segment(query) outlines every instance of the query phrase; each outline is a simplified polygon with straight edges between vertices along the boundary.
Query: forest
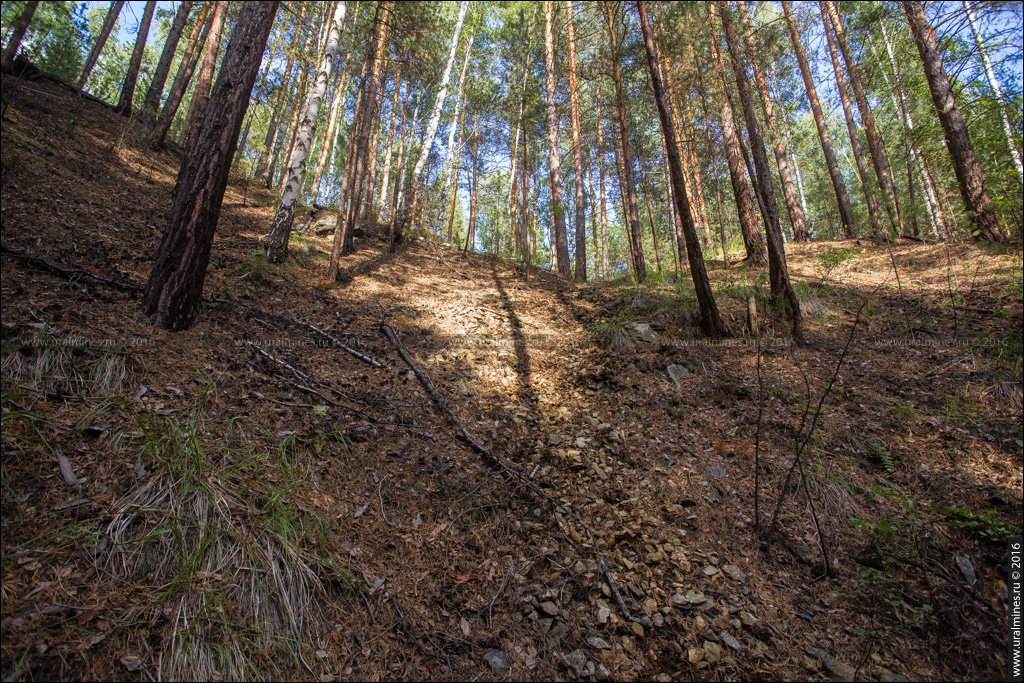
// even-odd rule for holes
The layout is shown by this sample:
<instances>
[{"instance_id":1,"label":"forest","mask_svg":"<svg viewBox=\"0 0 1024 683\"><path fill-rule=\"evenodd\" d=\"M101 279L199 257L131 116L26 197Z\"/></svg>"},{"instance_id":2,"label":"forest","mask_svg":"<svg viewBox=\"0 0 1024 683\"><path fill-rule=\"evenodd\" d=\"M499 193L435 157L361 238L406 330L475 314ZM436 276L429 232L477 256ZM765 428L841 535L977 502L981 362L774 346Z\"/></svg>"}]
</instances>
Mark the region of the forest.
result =
<instances>
[{"instance_id":1,"label":"forest","mask_svg":"<svg viewBox=\"0 0 1024 683\"><path fill-rule=\"evenodd\" d=\"M455 1L331 0L19 1L0 9L2 140L0 674L4 681L65 680L1020 680L1020 551L1024 489L1024 138L1024 8L1005 1Z\"/></svg>"}]
</instances>

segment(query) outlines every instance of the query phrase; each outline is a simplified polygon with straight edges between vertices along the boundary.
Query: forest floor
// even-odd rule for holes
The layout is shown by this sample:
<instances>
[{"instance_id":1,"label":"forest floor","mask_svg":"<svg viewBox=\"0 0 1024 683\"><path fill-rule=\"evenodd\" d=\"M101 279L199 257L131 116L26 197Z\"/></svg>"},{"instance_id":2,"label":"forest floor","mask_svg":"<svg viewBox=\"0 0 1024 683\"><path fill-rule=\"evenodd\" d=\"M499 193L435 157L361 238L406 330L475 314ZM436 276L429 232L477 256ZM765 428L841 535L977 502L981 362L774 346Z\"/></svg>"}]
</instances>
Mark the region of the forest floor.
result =
<instances>
[{"instance_id":1,"label":"forest floor","mask_svg":"<svg viewBox=\"0 0 1024 683\"><path fill-rule=\"evenodd\" d=\"M5 680L76 679L676 679L997 680L1006 674L1006 536L1022 532L1021 252L963 244L839 242L787 246L790 268L807 317L807 344L789 344L785 321L762 316L762 342L744 336L747 293L766 288L764 272L709 264L718 303L733 338L714 346L701 342L690 284L576 283L413 236L393 255L369 227L343 265L351 278L339 286L323 282L330 238L295 234L289 260L279 268L264 261L257 246L275 211L273 194L232 176L214 243L199 322L189 331L172 334L149 325L137 300L166 223L179 158L148 151L140 128L45 81L5 81L2 138L2 605L0 673ZM482 449L473 449L435 404L380 326L389 325ZM801 457L772 537L766 531L796 451ZM303 322L379 361L364 363ZM755 462L759 462L760 533L755 528Z\"/></svg>"}]
</instances>

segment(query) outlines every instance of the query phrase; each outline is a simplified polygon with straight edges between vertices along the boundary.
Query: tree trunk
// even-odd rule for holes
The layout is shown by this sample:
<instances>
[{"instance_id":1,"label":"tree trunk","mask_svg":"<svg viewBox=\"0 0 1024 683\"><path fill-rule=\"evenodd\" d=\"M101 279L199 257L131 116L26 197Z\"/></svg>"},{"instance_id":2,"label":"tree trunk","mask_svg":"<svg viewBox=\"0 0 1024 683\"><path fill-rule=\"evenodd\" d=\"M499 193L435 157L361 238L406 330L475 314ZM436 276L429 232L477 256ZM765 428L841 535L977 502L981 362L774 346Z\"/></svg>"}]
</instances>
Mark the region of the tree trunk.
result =
<instances>
[{"instance_id":1,"label":"tree trunk","mask_svg":"<svg viewBox=\"0 0 1024 683\"><path fill-rule=\"evenodd\" d=\"M710 120L704 90L702 76L698 81L703 117L705 122L705 131L707 142L707 153L710 161L715 183L717 209L719 225L719 232L724 269L729 269L728 247L724 219L721 190L721 185L718 173L718 163L711 131ZM798 179L800 173L797 171Z\"/></svg>"},{"instance_id":2,"label":"tree trunk","mask_svg":"<svg viewBox=\"0 0 1024 683\"><path fill-rule=\"evenodd\" d=\"M345 98L344 95L347 75L345 70L348 57L347 53L339 68L339 78L333 94L333 98L326 128L319 153L310 194L310 203L315 204L319 196L323 175L327 165L328 158L335 150L337 135L339 116Z\"/></svg>"},{"instance_id":3,"label":"tree trunk","mask_svg":"<svg viewBox=\"0 0 1024 683\"><path fill-rule=\"evenodd\" d=\"M348 254L354 251L353 239L358 210L362 194L367 169L371 128L378 117L376 108L382 61L388 24L382 16L387 14L390 3L386 0L377 4L374 20L375 40L368 47L369 76L364 88L362 100L362 110L359 114L358 126L355 121L352 130L359 132L349 166L346 167L345 174L350 177L346 184L347 192L339 206L339 224L343 225L341 236L340 255ZM340 247L335 243L332 253L331 263L335 263L335 253ZM339 234L336 228L335 237Z\"/></svg>"},{"instance_id":4,"label":"tree trunk","mask_svg":"<svg viewBox=\"0 0 1024 683\"><path fill-rule=\"evenodd\" d=\"M836 79L837 88L842 105L853 152L875 234L881 235L883 230L880 210L873 189L869 173L862 150L857 126L854 117L831 27L831 21L824 3L819 1L824 31ZM847 237L857 237L856 232L852 233L847 232Z\"/></svg>"},{"instance_id":5,"label":"tree trunk","mask_svg":"<svg viewBox=\"0 0 1024 683\"><path fill-rule=\"evenodd\" d=\"M597 205L594 189L593 168L592 164L588 163L586 168L586 172L588 181L588 198L591 208L591 239L595 276L598 281L602 278L602 272L600 268L600 254L598 232L598 222L597 213L594 209Z\"/></svg>"},{"instance_id":6,"label":"tree trunk","mask_svg":"<svg viewBox=\"0 0 1024 683\"><path fill-rule=\"evenodd\" d=\"M643 283L646 279L646 269L642 241L639 224L637 197L632 165L632 156L629 138L624 94L622 84L621 68L618 39L615 27L613 7L606 2L604 8L610 39L610 50L615 84L623 163L623 172L626 185L628 218L630 230L629 234L632 247L633 270L638 283Z\"/></svg>"},{"instance_id":7,"label":"tree trunk","mask_svg":"<svg viewBox=\"0 0 1024 683\"><path fill-rule=\"evenodd\" d=\"M186 90L197 65L200 52L200 47L209 31L212 16L210 16L211 8L210 4L204 4L189 37L188 45L161 113L154 127L154 131L149 144L150 148L155 151L162 149L168 133Z\"/></svg>"},{"instance_id":8,"label":"tree trunk","mask_svg":"<svg viewBox=\"0 0 1024 683\"><path fill-rule=\"evenodd\" d=\"M903 4L924 68L932 98L945 134L947 146L954 163L954 169L965 205L974 218L975 228L972 235L976 239L1004 243L1007 239L993 211L979 164L964 121L957 105L936 44L933 30L926 19L921 2L904 0Z\"/></svg>"},{"instance_id":9,"label":"tree trunk","mask_svg":"<svg viewBox=\"0 0 1024 683\"><path fill-rule=\"evenodd\" d=\"M118 0L111 3L99 34L77 79L77 86L80 91L85 85L100 55L112 29L116 22L124 4L124 0ZM26 11L30 5L33 11L38 2L29 2Z\"/></svg>"},{"instance_id":10,"label":"tree trunk","mask_svg":"<svg viewBox=\"0 0 1024 683\"><path fill-rule=\"evenodd\" d=\"M456 132L458 131L461 146L462 123L464 111L465 95L464 86L473 45L476 35L471 35L466 50L455 95L456 106L449 131L446 150L446 156L442 178L444 187L448 187L451 174L451 168ZM457 155L454 163L459 164ZM449 242L451 239L451 235L449 230Z\"/></svg>"},{"instance_id":11,"label":"tree trunk","mask_svg":"<svg viewBox=\"0 0 1024 683\"><path fill-rule=\"evenodd\" d=\"M464 253L471 253L475 251L476 233L476 215L477 199L478 177L478 149L479 145L478 128L478 121L479 115L476 111L474 114L474 124L472 140L471 186L470 201L470 212L466 243Z\"/></svg>"},{"instance_id":12,"label":"tree trunk","mask_svg":"<svg viewBox=\"0 0 1024 683\"><path fill-rule=\"evenodd\" d=\"M302 95L306 90L309 74L308 62L301 60L298 66L301 70L301 76L298 89L294 94L294 106L288 128L286 129L288 141L284 157L282 161L280 178L277 182L278 186L278 192L283 194L288 178L287 170L288 162L292 155L298 133L300 118L305 108L305 101ZM276 154L271 166L271 173L268 177L268 181L273 177L277 159ZM268 183L269 190L272 183Z\"/></svg>"},{"instance_id":13,"label":"tree trunk","mask_svg":"<svg viewBox=\"0 0 1024 683\"><path fill-rule=\"evenodd\" d=\"M126 117L132 116L133 101L139 69L141 65L150 26L156 5L156 0L147 0L139 27L135 44L126 75L123 82L119 101L116 107L116 113Z\"/></svg>"},{"instance_id":14,"label":"tree trunk","mask_svg":"<svg viewBox=\"0 0 1024 683\"><path fill-rule=\"evenodd\" d=\"M380 130L382 123L380 116L383 112L383 100L387 82L387 73L385 72L381 79L381 84L379 88L375 108L376 113L374 119L371 123L372 127L372 133L367 157L368 161L368 175L364 183L364 188L359 215L364 219L368 219L371 213L375 194L376 172L378 165L378 151ZM397 80L394 87L397 95Z\"/></svg>"},{"instance_id":15,"label":"tree trunk","mask_svg":"<svg viewBox=\"0 0 1024 683\"><path fill-rule=\"evenodd\" d=\"M433 143L447 95L452 68L456 55L461 31L469 3L464 0L461 3L456 25L452 36L448 59L442 77L434 107L428 122L423 145L409 181L410 189L409 193L400 192L399 203L406 210L409 199L415 197L418 193L422 172L429 158ZM389 246L392 251L398 245L395 241Z\"/></svg>"},{"instance_id":16,"label":"tree trunk","mask_svg":"<svg viewBox=\"0 0 1024 683\"><path fill-rule=\"evenodd\" d=\"M756 268L766 264L764 241L760 234L744 165L744 153L736 124L736 119L727 74L719 48L719 38L712 21L709 6L705 8L711 36L710 47L712 58L721 81L722 89L721 95L722 103L721 123L730 178L746 252L746 257ZM697 66L698 83L703 102L705 101L703 81L699 64Z\"/></svg>"},{"instance_id":17,"label":"tree trunk","mask_svg":"<svg viewBox=\"0 0 1024 683\"><path fill-rule=\"evenodd\" d=\"M184 156L188 155L197 135L200 123L203 119L210 97L210 88L216 67L219 48L229 4L227 0L217 0L213 10L212 23L205 45L202 64L194 90L186 125L182 136Z\"/></svg>"},{"instance_id":18,"label":"tree trunk","mask_svg":"<svg viewBox=\"0 0 1024 683\"><path fill-rule=\"evenodd\" d=\"M683 181L683 172L671 114L667 107L660 67L656 53L644 1L638 0L637 4L656 104L665 145L667 149L670 171L677 211L682 223L689 265L701 315L701 330L707 336L716 340L722 337L723 329L705 268L703 257Z\"/></svg>"},{"instance_id":19,"label":"tree trunk","mask_svg":"<svg viewBox=\"0 0 1024 683\"><path fill-rule=\"evenodd\" d=\"M600 218L601 230L601 259L603 276L608 279L610 271L610 265L607 247L608 241L608 226L605 179L603 125L601 109L600 91L595 89L596 119L598 139L597 159L598 163L599 175Z\"/></svg>"},{"instance_id":20,"label":"tree trunk","mask_svg":"<svg viewBox=\"0 0 1024 683\"><path fill-rule=\"evenodd\" d=\"M807 242L810 237L800 206L791 170L790 171L785 139L781 133L770 95L766 75L762 68L755 35L746 13L744 2L741 0L738 5L741 26L746 26L747 45L750 49L749 57L754 69L754 83L759 93L769 133L774 143L774 152L778 168L783 195L792 227L794 242Z\"/></svg>"},{"instance_id":21,"label":"tree trunk","mask_svg":"<svg viewBox=\"0 0 1024 683\"><path fill-rule=\"evenodd\" d=\"M987 80L999 105L999 109L1009 150L1017 173L1018 183L1024 184L1024 167L1020 153L1016 146L1014 133L1008 115L1007 104L995 75L982 37L976 23L971 1L963 0L963 5L967 15L973 36L979 52L979 56L983 65Z\"/></svg>"},{"instance_id":22,"label":"tree trunk","mask_svg":"<svg viewBox=\"0 0 1024 683\"><path fill-rule=\"evenodd\" d=\"M849 237L857 236L858 230L853 215L843 176L838 166L831 139L817 95L807 58L793 15L790 3L784 0L782 4L793 47L796 53L808 96L826 163L837 200L841 220L844 227L844 233Z\"/></svg>"},{"instance_id":23,"label":"tree trunk","mask_svg":"<svg viewBox=\"0 0 1024 683\"><path fill-rule=\"evenodd\" d=\"M146 95L143 116L150 121L158 112L166 80L183 31L188 19L193 4L192 0L183 0L179 6L163 48L161 56Z\"/></svg>"},{"instance_id":24,"label":"tree trunk","mask_svg":"<svg viewBox=\"0 0 1024 683\"><path fill-rule=\"evenodd\" d=\"M38 0L30 0L25 6L21 14L15 22L10 38L0 57L0 68L6 70L10 69L32 18L39 4Z\"/></svg>"},{"instance_id":25,"label":"tree trunk","mask_svg":"<svg viewBox=\"0 0 1024 683\"><path fill-rule=\"evenodd\" d=\"M553 6L551 0L544 1L545 24L545 57L546 79L546 110L549 150L549 177L552 217L550 242L552 258L558 273L566 277L570 276L570 265L565 220L562 178L558 142L559 132L555 98L556 86L553 27Z\"/></svg>"},{"instance_id":26,"label":"tree trunk","mask_svg":"<svg viewBox=\"0 0 1024 683\"><path fill-rule=\"evenodd\" d=\"M316 124L331 75L338 57L342 27L344 23L347 7L346 0L337 3L330 25L328 40L299 130L296 145L288 165L286 186L266 242L266 257L272 263L280 263L287 255L289 238L296 209L305 177L308 157Z\"/></svg>"},{"instance_id":27,"label":"tree trunk","mask_svg":"<svg viewBox=\"0 0 1024 683\"><path fill-rule=\"evenodd\" d=\"M383 223L387 209L388 187L391 175L393 146L395 138L397 116L399 101L399 93L404 80L400 75L396 75L393 97L391 107L390 122L388 128L388 134L385 151L385 160L380 189L380 205L377 215L377 222ZM405 95L401 103L403 113L407 105L410 88L407 86Z\"/></svg>"},{"instance_id":28,"label":"tree trunk","mask_svg":"<svg viewBox=\"0 0 1024 683\"><path fill-rule=\"evenodd\" d=\"M822 0L828 15L841 52L847 67L847 71L860 112L861 118L879 185L884 192L883 203L894 234L898 236L905 232L899 213L899 209L890 170L882 153L880 138L877 132L871 110L859 76L858 67L853 58L846 37L845 31L835 6L831 0Z\"/></svg>"},{"instance_id":29,"label":"tree trunk","mask_svg":"<svg viewBox=\"0 0 1024 683\"><path fill-rule=\"evenodd\" d=\"M896 60L884 23L879 22L889 61L895 81L894 108L899 110L903 116L905 142L918 173L923 188L924 202L934 235L937 240L945 239L947 231L943 213L937 202L930 177L924 168L922 153L914 142L913 135L914 127L900 69ZM881 61L873 43L869 43L877 61ZM883 69L883 76L889 89L893 89ZM912 182L909 175L910 164L908 160L908 185ZM897 93L899 98L898 107L896 101Z\"/></svg>"},{"instance_id":30,"label":"tree trunk","mask_svg":"<svg viewBox=\"0 0 1024 683\"><path fill-rule=\"evenodd\" d=\"M582 282L587 281L586 240L586 205L583 174L584 176L583 154L581 145L580 126L579 99L577 83L576 66L575 34L572 11L573 0L566 0L566 8L569 45L569 70L571 115L575 173L575 280Z\"/></svg>"},{"instance_id":31,"label":"tree trunk","mask_svg":"<svg viewBox=\"0 0 1024 683\"><path fill-rule=\"evenodd\" d=\"M285 51L287 58L282 80L274 106L261 153L253 176L260 179L264 174L273 172L271 162L276 144L278 130L285 106L287 93L291 82L294 58L291 50L286 47Z\"/></svg>"},{"instance_id":32,"label":"tree trunk","mask_svg":"<svg viewBox=\"0 0 1024 683\"><path fill-rule=\"evenodd\" d=\"M645 203L648 213L651 232L653 249L656 261L656 269L659 274L663 273L660 257L660 250L658 242L652 208L651 209L650 195L652 191L649 178L644 170L641 168L641 183L644 187L644 197Z\"/></svg>"},{"instance_id":33,"label":"tree trunk","mask_svg":"<svg viewBox=\"0 0 1024 683\"><path fill-rule=\"evenodd\" d=\"M746 66L741 57L742 49L735 32L730 9L723 0L717 0L714 6L719 10L736 80L737 88L742 104L756 171L757 184L760 188L761 209L766 221L765 231L767 239L770 278L772 298L778 301L785 299L790 305L793 324L793 336L799 342L803 342L803 327L799 301L790 283L774 191L770 176L770 169L746 74Z\"/></svg>"},{"instance_id":34,"label":"tree trunk","mask_svg":"<svg viewBox=\"0 0 1024 683\"><path fill-rule=\"evenodd\" d=\"M463 143L463 127L465 115L465 109L463 106L460 110L460 114L458 122L458 137L459 143L455 153L455 173L451 185L451 195L449 213L449 219L447 233L447 241L452 243L456 203L458 195L458 182L461 166L461 155Z\"/></svg>"},{"instance_id":35,"label":"tree trunk","mask_svg":"<svg viewBox=\"0 0 1024 683\"><path fill-rule=\"evenodd\" d=\"M192 151L184 162L168 224L157 252L153 269L143 295L142 308L156 326L175 331L187 329L193 324L198 311L211 247L227 182L231 160L278 5L276 1L245 3L242 8L219 75Z\"/></svg>"}]
</instances>

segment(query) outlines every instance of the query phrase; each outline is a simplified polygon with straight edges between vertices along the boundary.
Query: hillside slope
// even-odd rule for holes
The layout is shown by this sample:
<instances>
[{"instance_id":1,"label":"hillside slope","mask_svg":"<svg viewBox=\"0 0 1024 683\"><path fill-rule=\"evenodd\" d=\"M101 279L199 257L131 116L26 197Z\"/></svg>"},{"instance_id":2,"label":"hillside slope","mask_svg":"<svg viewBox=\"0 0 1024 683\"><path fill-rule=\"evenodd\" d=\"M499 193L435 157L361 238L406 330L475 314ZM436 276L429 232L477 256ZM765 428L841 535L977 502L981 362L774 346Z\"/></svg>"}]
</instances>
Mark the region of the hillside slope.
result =
<instances>
[{"instance_id":1,"label":"hillside slope","mask_svg":"<svg viewBox=\"0 0 1024 683\"><path fill-rule=\"evenodd\" d=\"M322 283L330 239L295 234L288 263L276 268L262 260L257 241L272 219L274 197L233 176L214 243L199 323L176 335L151 327L137 303L165 222L179 159L148 152L141 132L106 110L47 83L9 80L2 138L3 333L2 672L5 680L199 678L692 679L864 677L877 680L1003 677L1005 650L1004 536L1021 531L1021 256L964 245L825 243L789 246L791 268L808 315L809 344L789 345L784 321L765 318L762 344L743 336L747 293L766 289L766 273L712 269L716 297L734 337L714 347L700 341L689 285L575 284L486 256L469 257L417 236L390 255L370 225L343 266L350 278L342 286ZM793 479L772 540L754 531L754 458L760 463L760 514L766 527L798 443L807 486ZM475 448L437 404L381 328L388 324L479 447ZM815 518L832 561L826 577ZM347 352L339 342L377 361L380 368Z\"/></svg>"}]
</instances>

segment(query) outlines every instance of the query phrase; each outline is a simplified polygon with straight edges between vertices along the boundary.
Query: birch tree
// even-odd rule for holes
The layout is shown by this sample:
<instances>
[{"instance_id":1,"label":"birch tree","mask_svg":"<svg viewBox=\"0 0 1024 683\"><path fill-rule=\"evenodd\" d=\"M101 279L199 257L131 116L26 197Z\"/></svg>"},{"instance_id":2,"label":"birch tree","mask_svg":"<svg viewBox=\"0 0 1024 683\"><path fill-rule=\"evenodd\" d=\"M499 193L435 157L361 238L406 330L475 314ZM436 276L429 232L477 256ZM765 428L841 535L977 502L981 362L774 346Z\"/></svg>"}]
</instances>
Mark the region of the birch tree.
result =
<instances>
[{"instance_id":1,"label":"birch tree","mask_svg":"<svg viewBox=\"0 0 1024 683\"><path fill-rule=\"evenodd\" d=\"M308 105L299 128L295 147L288 165L286 186L266 242L266 258L273 263L280 263L287 255L288 243L295 212L305 177L308 157L316 124L331 75L338 58L341 35L347 8L347 1L341 0L336 6L330 25L327 45L310 93Z\"/></svg>"}]
</instances>

